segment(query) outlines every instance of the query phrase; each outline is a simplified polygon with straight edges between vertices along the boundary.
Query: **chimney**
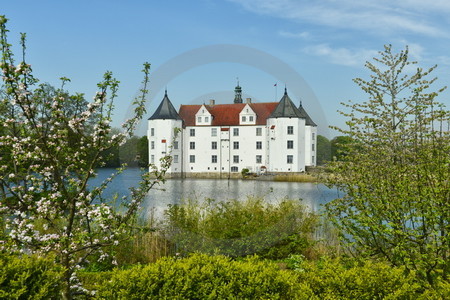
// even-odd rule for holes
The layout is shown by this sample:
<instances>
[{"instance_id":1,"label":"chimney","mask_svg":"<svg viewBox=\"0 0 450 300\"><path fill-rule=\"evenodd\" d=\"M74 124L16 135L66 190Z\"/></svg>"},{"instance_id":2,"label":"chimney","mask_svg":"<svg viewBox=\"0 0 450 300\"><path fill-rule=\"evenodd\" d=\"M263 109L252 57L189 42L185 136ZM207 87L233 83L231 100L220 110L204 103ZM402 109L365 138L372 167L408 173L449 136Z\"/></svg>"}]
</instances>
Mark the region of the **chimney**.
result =
<instances>
[{"instance_id":1,"label":"chimney","mask_svg":"<svg viewBox=\"0 0 450 300\"><path fill-rule=\"evenodd\" d=\"M251 98L246 98L246 103L252 103L251 100Z\"/></svg>"},{"instance_id":2,"label":"chimney","mask_svg":"<svg viewBox=\"0 0 450 300\"><path fill-rule=\"evenodd\" d=\"M214 99L210 99L209 101L209 105L212 106L216 105L215 104L215 100Z\"/></svg>"}]
</instances>

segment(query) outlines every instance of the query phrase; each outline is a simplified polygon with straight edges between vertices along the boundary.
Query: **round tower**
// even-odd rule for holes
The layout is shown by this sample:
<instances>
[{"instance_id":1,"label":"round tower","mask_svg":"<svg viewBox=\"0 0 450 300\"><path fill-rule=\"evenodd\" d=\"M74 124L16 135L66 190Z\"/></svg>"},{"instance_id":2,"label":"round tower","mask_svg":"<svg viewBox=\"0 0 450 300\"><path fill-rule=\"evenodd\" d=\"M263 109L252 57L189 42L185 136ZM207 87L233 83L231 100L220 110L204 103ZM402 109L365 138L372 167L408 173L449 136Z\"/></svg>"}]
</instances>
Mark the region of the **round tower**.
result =
<instances>
[{"instance_id":1,"label":"round tower","mask_svg":"<svg viewBox=\"0 0 450 300\"><path fill-rule=\"evenodd\" d=\"M147 133L149 144L149 162L160 169L162 165L162 161L166 156L170 156L172 159L172 163L165 173L170 177L181 175L183 171L182 168L182 135L181 131L182 127L182 120L168 97L166 89L164 97L155 112L148 120L148 133Z\"/></svg>"}]
</instances>

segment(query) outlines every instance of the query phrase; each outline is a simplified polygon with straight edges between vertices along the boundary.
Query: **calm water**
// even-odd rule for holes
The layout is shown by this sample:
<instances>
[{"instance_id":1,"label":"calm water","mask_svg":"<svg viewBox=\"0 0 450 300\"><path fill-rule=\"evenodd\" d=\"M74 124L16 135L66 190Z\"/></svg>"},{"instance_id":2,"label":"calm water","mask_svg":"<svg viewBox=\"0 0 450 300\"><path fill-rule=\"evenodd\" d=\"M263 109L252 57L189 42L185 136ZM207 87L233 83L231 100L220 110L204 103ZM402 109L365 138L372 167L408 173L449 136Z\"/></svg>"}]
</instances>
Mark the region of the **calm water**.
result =
<instances>
[{"instance_id":1,"label":"calm water","mask_svg":"<svg viewBox=\"0 0 450 300\"><path fill-rule=\"evenodd\" d=\"M250 196L264 197L265 201L275 202L284 198L295 199L301 199L301 201L315 211L320 210L321 205L341 196L339 192L335 189L330 189L322 184L309 183L277 182L233 179L229 180L223 179L219 180L215 179L168 179L165 184L162 184L150 191L143 204L144 208L148 210L154 207L158 210L164 210L167 205L180 203L181 200L190 198L202 200L209 198L224 201L231 199L243 200ZM128 188L137 185L139 181L141 171L137 168L131 168L126 170L115 178L106 191L109 196L117 192L120 196L128 194ZM93 179L90 184L96 185L109 176L115 169L99 169L97 178Z\"/></svg>"}]
</instances>

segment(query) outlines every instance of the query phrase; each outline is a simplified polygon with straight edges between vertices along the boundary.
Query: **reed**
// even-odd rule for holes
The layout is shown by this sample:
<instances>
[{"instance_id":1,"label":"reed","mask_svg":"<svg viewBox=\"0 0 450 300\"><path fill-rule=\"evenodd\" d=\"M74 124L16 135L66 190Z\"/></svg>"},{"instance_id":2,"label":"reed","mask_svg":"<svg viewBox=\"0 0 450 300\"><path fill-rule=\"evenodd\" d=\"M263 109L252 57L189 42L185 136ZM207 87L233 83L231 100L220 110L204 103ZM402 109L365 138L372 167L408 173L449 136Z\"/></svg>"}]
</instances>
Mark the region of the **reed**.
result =
<instances>
[{"instance_id":1,"label":"reed","mask_svg":"<svg viewBox=\"0 0 450 300\"><path fill-rule=\"evenodd\" d=\"M317 182L317 177L307 174L288 174L284 175L275 175L274 177L274 181L291 182Z\"/></svg>"}]
</instances>

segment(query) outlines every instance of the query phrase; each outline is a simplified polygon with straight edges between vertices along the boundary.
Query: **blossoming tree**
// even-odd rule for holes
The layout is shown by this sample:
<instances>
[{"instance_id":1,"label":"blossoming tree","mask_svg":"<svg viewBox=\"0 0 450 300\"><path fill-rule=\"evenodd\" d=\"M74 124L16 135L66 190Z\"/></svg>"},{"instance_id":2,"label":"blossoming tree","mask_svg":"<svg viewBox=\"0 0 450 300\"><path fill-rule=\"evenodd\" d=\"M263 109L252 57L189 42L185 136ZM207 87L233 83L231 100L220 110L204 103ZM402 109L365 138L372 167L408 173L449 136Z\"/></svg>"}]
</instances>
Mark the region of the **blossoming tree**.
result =
<instances>
[{"instance_id":1,"label":"blossoming tree","mask_svg":"<svg viewBox=\"0 0 450 300\"><path fill-rule=\"evenodd\" d=\"M372 62L365 63L371 74L368 80L358 78L354 80L368 96L368 101L343 104L349 110L341 113L347 118L348 129L338 129L348 137L340 146L345 154L340 161L335 161L328 166L333 175L328 177L328 183L345 192L344 196L327 204L326 208L347 241L351 242L360 253L373 257L381 257L393 264L414 272L427 283L434 284L442 278L448 280L450 273L450 125L450 112L436 98L446 87L433 90L432 85L437 79L431 75L436 66L426 69L413 66L418 63L410 60L408 48L398 53L393 52L392 47L388 45Z\"/></svg>"},{"instance_id":2,"label":"blossoming tree","mask_svg":"<svg viewBox=\"0 0 450 300\"><path fill-rule=\"evenodd\" d=\"M111 135L111 122L114 100L117 94L118 81L107 71L98 86L98 90L92 102L87 103L81 94L69 95L63 88L68 79L62 78L63 86L50 93L47 85L37 85L38 80L33 76L31 66L25 61L25 34L21 36L22 52L21 62L15 63L7 38L6 17L0 16L1 69L3 74L3 85L1 91L0 114L0 215L6 225L5 235L2 239L0 246L3 250L43 254L54 253L58 262L66 268L64 298L70 299L77 284L75 271L94 254L101 258L108 254L103 249L107 246L116 245L129 228L143 199L150 188L164 177L165 168L170 164L170 157L165 157L160 170L144 173L138 187L132 188L129 195L120 200L124 207L118 210L112 203L118 199L108 199L103 196L104 190L117 173L113 174L99 186L88 188L88 180L96 175L95 168L102 162L102 154L112 147L122 144L132 135L136 125L145 112L145 101L150 65L145 62L143 70L144 76L142 92L134 101L134 116L122 125L122 132Z\"/></svg>"}]
</instances>

